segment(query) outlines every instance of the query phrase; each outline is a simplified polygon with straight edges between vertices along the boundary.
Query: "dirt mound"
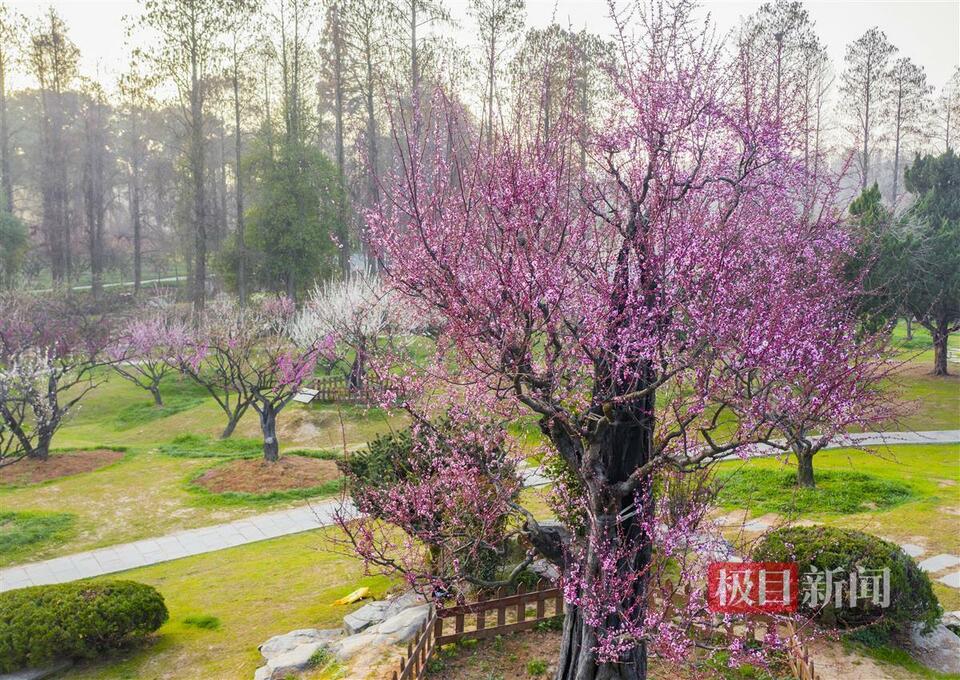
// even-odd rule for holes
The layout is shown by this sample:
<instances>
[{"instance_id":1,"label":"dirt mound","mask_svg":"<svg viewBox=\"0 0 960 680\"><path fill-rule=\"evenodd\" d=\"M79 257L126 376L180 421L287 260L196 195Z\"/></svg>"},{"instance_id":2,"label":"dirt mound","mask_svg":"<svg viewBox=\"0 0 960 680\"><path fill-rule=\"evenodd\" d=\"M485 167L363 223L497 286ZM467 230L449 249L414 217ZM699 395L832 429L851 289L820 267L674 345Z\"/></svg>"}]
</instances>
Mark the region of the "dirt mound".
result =
<instances>
[{"instance_id":1,"label":"dirt mound","mask_svg":"<svg viewBox=\"0 0 960 680\"><path fill-rule=\"evenodd\" d=\"M339 478L340 474L334 461L294 455L280 457L280 461L268 462L261 458L235 460L209 469L196 479L195 483L205 489L215 493L235 492L259 494L316 487Z\"/></svg>"},{"instance_id":2,"label":"dirt mound","mask_svg":"<svg viewBox=\"0 0 960 680\"><path fill-rule=\"evenodd\" d=\"M52 453L47 460L39 460L24 458L8 466L0 468L0 485L11 485L32 484L92 471L110 464L123 457L124 452L108 449L95 449Z\"/></svg>"}]
</instances>

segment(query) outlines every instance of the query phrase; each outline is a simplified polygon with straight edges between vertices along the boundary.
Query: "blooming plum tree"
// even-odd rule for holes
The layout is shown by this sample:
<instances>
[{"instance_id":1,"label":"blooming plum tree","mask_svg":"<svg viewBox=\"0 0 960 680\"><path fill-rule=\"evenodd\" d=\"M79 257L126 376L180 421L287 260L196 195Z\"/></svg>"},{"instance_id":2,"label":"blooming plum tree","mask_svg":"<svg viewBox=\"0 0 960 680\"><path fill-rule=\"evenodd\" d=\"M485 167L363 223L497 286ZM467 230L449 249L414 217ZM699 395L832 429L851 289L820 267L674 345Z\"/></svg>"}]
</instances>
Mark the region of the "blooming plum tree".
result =
<instances>
[{"instance_id":1,"label":"blooming plum tree","mask_svg":"<svg viewBox=\"0 0 960 680\"><path fill-rule=\"evenodd\" d=\"M358 271L342 279L317 285L295 321L292 330L293 337L301 346L311 346L333 337L342 347L351 351L353 355L346 381L351 390L363 390L369 355L376 349L378 342L391 340L414 329L413 316L405 302L385 288L376 275L368 271Z\"/></svg>"},{"instance_id":2,"label":"blooming plum tree","mask_svg":"<svg viewBox=\"0 0 960 680\"><path fill-rule=\"evenodd\" d=\"M125 379L150 393L157 407L163 406L160 384L165 377L175 371L175 366L167 354L166 342L173 326L178 321L169 309L163 309L145 318L132 318L119 331L114 341L107 349L113 370Z\"/></svg>"},{"instance_id":3,"label":"blooming plum tree","mask_svg":"<svg viewBox=\"0 0 960 680\"><path fill-rule=\"evenodd\" d=\"M567 605L557 678L634 680L646 677L648 647L673 658L693 648L685 629L649 604L659 561L691 551L697 518L662 529L654 481L659 471L698 469L772 439L785 400L770 397L784 383L783 366L812 386L828 385L837 362L850 363L856 318L842 307L854 296L841 271L852 247L832 202L834 186L810 175L799 135L781 124L772 97L739 98L737 82L771 75L745 71L744 61L728 62L710 27L694 20L690 3L642 5L637 39L621 38L616 78L618 97L605 130L594 139L588 171L574 172L571 125L555 124L548 138L512 139L506 135L487 146L441 94L418 125L396 119L397 165L367 226L388 284L422 313L441 318L440 347L448 356L433 367L473 403L499 413L532 412L565 474L561 501L576 522L566 530L540 523L514 503L530 546L560 566ZM415 499L419 507L444 502L438 495L466 479L464 466L450 465ZM836 428L862 394L853 389L822 405L818 422ZM418 394L398 392L394 383L390 399L414 410ZM376 563L375 537L357 545L362 556ZM397 486L396 508L409 507L411 489ZM463 147L450 154L451 140Z\"/></svg>"},{"instance_id":4,"label":"blooming plum tree","mask_svg":"<svg viewBox=\"0 0 960 680\"><path fill-rule=\"evenodd\" d=\"M268 297L242 307L232 301L220 299L210 304L196 325L181 324L168 335L168 351L180 370L206 389L228 416L228 424L221 437L229 437L246 411L251 407L258 413L263 439L264 459L271 462L279 459L279 444L276 428L277 416L295 396L303 382L311 374L321 351L329 351L329 345L319 341L305 347L298 345L289 337L295 310L292 300L284 297Z\"/></svg>"},{"instance_id":5,"label":"blooming plum tree","mask_svg":"<svg viewBox=\"0 0 960 680\"><path fill-rule=\"evenodd\" d=\"M6 295L0 301L0 416L1 421L0 449L5 449L9 461L25 456L39 460L47 460L53 437L65 419L100 381L96 369L109 362L103 351L109 340L109 325L102 319L90 317L69 298L43 298L20 295Z\"/></svg>"}]
</instances>

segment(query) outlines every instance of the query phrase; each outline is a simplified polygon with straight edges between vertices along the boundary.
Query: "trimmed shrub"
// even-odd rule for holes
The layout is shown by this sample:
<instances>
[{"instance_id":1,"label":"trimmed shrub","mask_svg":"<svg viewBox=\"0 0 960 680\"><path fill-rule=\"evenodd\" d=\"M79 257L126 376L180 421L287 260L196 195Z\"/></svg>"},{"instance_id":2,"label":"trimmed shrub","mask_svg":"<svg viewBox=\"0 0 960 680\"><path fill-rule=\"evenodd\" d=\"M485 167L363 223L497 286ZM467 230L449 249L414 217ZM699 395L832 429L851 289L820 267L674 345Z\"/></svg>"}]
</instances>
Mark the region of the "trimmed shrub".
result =
<instances>
[{"instance_id":1,"label":"trimmed shrub","mask_svg":"<svg viewBox=\"0 0 960 680\"><path fill-rule=\"evenodd\" d=\"M162 595L150 586L130 581L104 581L92 583L72 583L24 588L0 594L0 673L44 665L61 658L83 659L93 658L137 640L158 629L169 617Z\"/></svg>"},{"instance_id":2,"label":"trimmed shrub","mask_svg":"<svg viewBox=\"0 0 960 680\"><path fill-rule=\"evenodd\" d=\"M870 598L858 597L856 607L849 607L848 585L844 583L842 605L838 608L832 598L823 606L812 607L802 599L800 611L814 616L822 625L843 630L871 625L878 634L885 635L911 622L921 622L928 629L937 623L942 613L928 577L897 545L862 532L822 526L784 528L768 534L754 550L753 559L759 561L798 563L801 581L801 599L805 595L805 575L815 568L821 575L828 570L837 570L838 580L849 582L849 574L862 569L874 574L889 569L890 600L888 608L874 603Z\"/></svg>"}]
</instances>

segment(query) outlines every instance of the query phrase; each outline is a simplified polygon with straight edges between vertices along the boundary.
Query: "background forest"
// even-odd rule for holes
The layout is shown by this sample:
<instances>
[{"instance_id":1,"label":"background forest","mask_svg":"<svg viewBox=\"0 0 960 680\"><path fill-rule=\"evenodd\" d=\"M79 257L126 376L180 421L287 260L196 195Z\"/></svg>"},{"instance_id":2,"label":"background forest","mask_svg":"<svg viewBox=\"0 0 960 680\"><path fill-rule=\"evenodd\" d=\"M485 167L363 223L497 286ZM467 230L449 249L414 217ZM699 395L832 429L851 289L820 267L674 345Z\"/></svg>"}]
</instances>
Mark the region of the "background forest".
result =
<instances>
[{"instance_id":1,"label":"background forest","mask_svg":"<svg viewBox=\"0 0 960 680\"><path fill-rule=\"evenodd\" d=\"M70 28L52 7L25 17L0 3L0 276L3 286L36 289L84 285L98 298L105 286L177 284L198 310L210 294L226 288L245 298L254 289L301 295L315 281L365 266L362 214L380 199L380 178L393 162L389 119L408 113L412 100L442 86L455 97L485 135L545 136L561 107L575 105L584 140L604 119L613 69L622 59L607 38L555 24L528 29L523 0L471 0L469 15L455 20L439 0L191 0L144 0L139 17L129 19L128 64L116 82L81 76ZM849 198L877 181L883 203L899 211L911 203L902 175L917 153L939 153L954 145L960 126L960 70L946 83L928 83L923 67L900 55L881 30L872 29L848 45L844 63L832 64L807 12L799 2L775 2L748 16L727 44L743 58L775 64L777 101L805 134L811 155L825 150L839 168L849 163ZM457 44L450 36L453 25L474 35L472 45Z\"/></svg>"}]
</instances>

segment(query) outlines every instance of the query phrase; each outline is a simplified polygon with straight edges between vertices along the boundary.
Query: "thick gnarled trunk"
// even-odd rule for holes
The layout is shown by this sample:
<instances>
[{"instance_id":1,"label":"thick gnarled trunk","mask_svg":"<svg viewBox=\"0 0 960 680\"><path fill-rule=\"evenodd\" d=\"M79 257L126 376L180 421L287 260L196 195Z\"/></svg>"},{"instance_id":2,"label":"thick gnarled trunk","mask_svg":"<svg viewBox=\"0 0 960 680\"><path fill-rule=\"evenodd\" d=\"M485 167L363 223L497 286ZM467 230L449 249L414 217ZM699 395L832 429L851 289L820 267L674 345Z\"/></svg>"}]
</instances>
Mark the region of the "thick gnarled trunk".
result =
<instances>
[{"instance_id":1,"label":"thick gnarled trunk","mask_svg":"<svg viewBox=\"0 0 960 680\"><path fill-rule=\"evenodd\" d=\"M597 663L593 650L597 642L595 629L585 623L582 611L577 606L566 604L565 615L560 654L556 680L644 680L647 676L647 655L646 644L642 642L632 649L628 657L615 662Z\"/></svg>"},{"instance_id":2,"label":"thick gnarled trunk","mask_svg":"<svg viewBox=\"0 0 960 680\"><path fill-rule=\"evenodd\" d=\"M797 479L799 487L811 489L815 488L815 480L813 464L813 453L797 453L798 467Z\"/></svg>"},{"instance_id":3,"label":"thick gnarled trunk","mask_svg":"<svg viewBox=\"0 0 960 680\"><path fill-rule=\"evenodd\" d=\"M581 560L575 560L581 570L576 576L589 589L592 584L623 575L623 583L631 582L630 589L622 594L619 610L629 612L630 622L622 621L619 614L610 614L600 627L591 624L580 606L567 605L557 680L645 680L647 676L647 646L645 640L640 640L618 658L601 662L595 653L599 637L606 631L621 631L628 624L643 621L648 594L649 570L652 560L652 544L645 528L653 525L655 502L651 480L648 476L632 491L624 492L621 486L628 482L635 471L650 461L653 450L653 417L654 395L650 394L629 408L615 409L605 417L610 421L597 430L594 437L587 444L585 455L603 469L604 484L588 483L590 509L584 553ZM604 573L603 561L615 553L618 574ZM632 582L626 575L639 574Z\"/></svg>"}]
</instances>

